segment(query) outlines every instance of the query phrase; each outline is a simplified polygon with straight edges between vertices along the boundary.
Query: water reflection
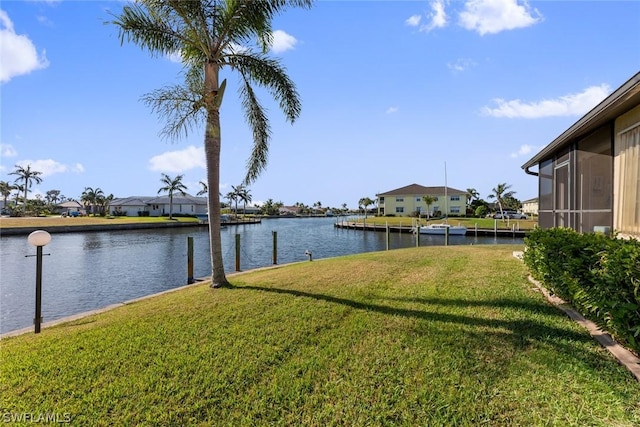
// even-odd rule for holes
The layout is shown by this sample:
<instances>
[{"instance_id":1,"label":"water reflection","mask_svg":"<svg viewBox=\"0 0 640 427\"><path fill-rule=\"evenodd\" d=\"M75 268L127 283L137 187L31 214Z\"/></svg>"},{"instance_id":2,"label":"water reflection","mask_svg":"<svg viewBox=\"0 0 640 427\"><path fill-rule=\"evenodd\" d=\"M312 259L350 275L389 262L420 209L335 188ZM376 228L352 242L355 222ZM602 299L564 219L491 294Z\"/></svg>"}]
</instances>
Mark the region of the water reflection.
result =
<instances>
[{"instance_id":1,"label":"water reflection","mask_svg":"<svg viewBox=\"0 0 640 427\"><path fill-rule=\"evenodd\" d=\"M167 229L81 233L53 234L51 243L46 247L43 268L43 314L44 322L184 285L187 281L187 237L194 237L194 273L196 278L211 275L208 230L200 228ZM232 273L235 269L235 235L240 234L240 266L242 271L273 264L273 231L277 232L277 264L308 260L305 250L313 252L313 259L317 259L386 249L386 233L380 232L336 229L332 218L306 218L263 220L262 224L224 227L221 233L225 270ZM24 256L35 253L25 236L0 237L0 333L33 325L35 293L35 260ZM522 239L450 236L450 244L469 244L522 243ZM390 233L389 248L394 249L416 246L415 237L410 234ZM444 245L444 237L420 235L420 245Z\"/></svg>"}]
</instances>

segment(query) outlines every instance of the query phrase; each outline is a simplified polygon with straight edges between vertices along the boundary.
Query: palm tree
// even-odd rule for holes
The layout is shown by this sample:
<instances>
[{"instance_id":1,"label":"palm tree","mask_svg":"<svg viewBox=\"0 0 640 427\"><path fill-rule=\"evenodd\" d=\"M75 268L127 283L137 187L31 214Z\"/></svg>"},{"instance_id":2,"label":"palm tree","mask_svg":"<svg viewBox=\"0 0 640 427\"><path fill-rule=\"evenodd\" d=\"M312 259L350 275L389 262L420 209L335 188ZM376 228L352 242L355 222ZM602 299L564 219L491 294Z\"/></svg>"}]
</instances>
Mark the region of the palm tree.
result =
<instances>
[{"instance_id":1,"label":"palm tree","mask_svg":"<svg viewBox=\"0 0 640 427\"><path fill-rule=\"evenodd\" d=\"M208 193L208 189L207 185L204 181L200 181L199 183L201 186L201 190L196 193L197 196L200 196Z\"/></svg>"},{"instance_id":2,"label":"palm tree","mask_svg":"<svg viewBox=\"0 0 640 427\"><path fill-rule=\"evenodd\" d=\"M496 187L492 189L492 193L487 196L491 199L495 198L498 204L501 213L501 217L504 221L503 205L504 198L511 198L516 193L513 191L506 191L512 186L505 183L499 183Z\"/></svg>"},{"instance_id":3,"label":"palm tree","mask_svg":"<svg viewBox=\"0 0 640 427\"><path fill-rule=\"evenodd\" d=\"M230 193L235 204L235 214L237 217L238 213L238 209L237 208L238 202L240 198L240 193L242 186L241 184L237 186L238 187L232 185L232 192L230 192Z\"/></svg>"},{"instance_id":4,"label":"palm tree","mask_svg":"<svg viewBox=\"0 0 640 427\"><path fill-rule=\"evenodd\" d=\"M472 205L473 201L479 199L480 194L479 193L475 188L467 188L466 192L468 198L467 205L470 206Z\"/></svg>"},{"instance_id":5,"label":"palm tree","mask_svg":"<svg viewBox=\"0 0 640 427\"><path fill-rule=\"evenodd\" d=\"M362 206L364 210L365 219L366 221L367 215L367 207L375 203L371 198L367 197L364 197L359 200L359 206Z\"/></svg>"},{"instance_id":6,"label":"palm tree","mask_svg":"<svg viewBox=\"0 0 640 427\"><path fill-rule=\"evenodd\" d=\"M244 217L246 210L246 205L252 201L252 197L250 193L250 190L243 185L240 185L237 190L237 195L239 199L243 202L243 217Z\"/></svg>"},{"instance_id":7,"label":"palm tree","mask_svg":"<svg viewBox=\"0 0 640 427\"><path fill-rule=\"evenodd\" d=\"M59 190L50 190L46 192L45 199L50 206L53 207L57 202L61 200L61 191Z\"/></svg>"},{"instance_id":8,"label":"palm tree","mask_svg":"<svg viewBox=\"0 0 640 427\"><path fill-rule=\"evenodd\" d=\"M104 197L104 192L99 188L94 189L90 187L86 187L81 195L81 200L85 206L91 206L91 212L95 217L96 211L96 206L100 199Z\"/></svg>"},{"instance_id":9,"label":"palm tree","mask_svg":"<svg viewBox=\"0 0 640 427\"><path fill-rule=\"evenodd\" d=\"M161 182L165 185L158 190L158 194L163 192L167 192L169 196L170 204L170 208L169 219L172 220L173 198L174 193L177 192L184 196L186 195L185 190L188 188L182 183L183 175L178 175L174 178L169 177L168 175L163 173L162 175Z\"/></svg>"},{"instance_id":10,"label":"palm tree","mask_svg":"<svg viewBox=\"0 0 640 427\"><path fill-rule=\"evenodd\" d=\"M185 84L158 90L144 97L147 104L167 120L163 135L174 138L188 133L195 124L205 121L204 147L207 169L208 202L210 219L210 239L212 274L211 286L215 288L229 285L224 270L220 232L220 161L221 139L220 110L226 85L226 78L219 82L219 73L227 67L239 75L241 82L240 92L241 103L252 131L254 143L247 170L245 183L253 182L266 167L270 133L268 118L254 91L254 85L264 86L278 102L288 121L293 123L300 114L301 104L296 88L277 59L271 58L266 53L272 41L272 19L289 6L310 8L313 0L222 0L174 1L140 0L141 1L123 6L122 13L111 23L119 27L121 45L127 39L150 51L153 56L180 53L185 69ZM258 48L245 46L255 39Z\"/></svg>"},{"instance_id":11,"label":"palm tree","mask_svg":"<svg viewBox=\"0 0 640 427\"><path fill-rule=\"evenodd\" d=\"M431 195L424 195L423 194L422 199L425 203L427 207L427 221L429 220L430 216L430 207L437 199L435 196Z\"/></svg>"},{"instance_id":12,"label":"palm tree","mask_svg":"<svg viewBox=\"0 0 640 427\"><path fill-rule=\"evenodd\" d=\"M11 193L15 188L16 187L12 185L7 182L3 181L0 181L0 195L2 196L3 200L3 208L6 208L7 202L8 197L12 194Z\"/></svg>"},{"instance_id":13,"label":"palm tree","mask_svg":"<svg viewBox=\"0 0 640 427\"><path fill-rule=\"evenodd\" d=\"M11 175L17 175L15 182L23 182L23 185L19 187L24 191L23 209L26 214L27 198L28 192L34 181L37 185L42 182L42 178L39 178L42 172L31 170L31 166L29 165L25 168L19 165L15 165L16 169L14 172L8 173Z\"/></svg>"}]
</instances>

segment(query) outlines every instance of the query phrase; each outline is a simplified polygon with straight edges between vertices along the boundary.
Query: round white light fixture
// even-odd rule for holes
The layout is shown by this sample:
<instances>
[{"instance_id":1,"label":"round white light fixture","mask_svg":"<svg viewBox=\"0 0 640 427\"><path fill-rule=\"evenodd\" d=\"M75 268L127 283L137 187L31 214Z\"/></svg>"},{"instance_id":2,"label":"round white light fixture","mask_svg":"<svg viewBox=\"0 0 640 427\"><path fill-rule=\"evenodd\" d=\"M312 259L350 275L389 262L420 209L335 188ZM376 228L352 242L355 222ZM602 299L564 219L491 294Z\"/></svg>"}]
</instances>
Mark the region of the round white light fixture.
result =
<instances>
[{"instance_id":1,"label":"round white light fixture","mask_svg":"<svg viewBox=\"0 0 640 427\"><path fill-rule=\"evenodd\" d=\"M41 230L37 230L33 232L28 236L28 242L32 245L37 247L40 246L45 246L50 243L51 239L51 235L47 231Z\"/></svg>"}]
</instances>

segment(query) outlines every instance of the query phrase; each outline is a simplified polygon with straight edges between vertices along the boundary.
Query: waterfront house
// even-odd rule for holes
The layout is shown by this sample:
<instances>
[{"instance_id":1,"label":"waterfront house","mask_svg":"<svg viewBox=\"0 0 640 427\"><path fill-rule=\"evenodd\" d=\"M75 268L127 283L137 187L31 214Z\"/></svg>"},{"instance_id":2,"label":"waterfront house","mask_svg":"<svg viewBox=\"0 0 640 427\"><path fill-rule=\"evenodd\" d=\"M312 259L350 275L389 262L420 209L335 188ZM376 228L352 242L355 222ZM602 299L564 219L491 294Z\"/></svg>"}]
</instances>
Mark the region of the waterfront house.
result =
<instances>
[{"instance_id":1,"label":"waterfront house","mask_svg":"<svg viewBox=\"0 0 640 427\"><path fill-rule=\"evenodd\" d=\"M159 197L133 196L135 197L119 198L113 199L110 204L110 211L112 215L135 216L156 216L169 215L171 202L169 196L164 195ZM173 215L195 215L207 213L207 197L196 197L188 194L184 196L178 195L173 195L172 212Z\"/></svg>"},{"instance_id":2,"label":"waterfront house","mask_svg":"<svg viewBox=\"0 0 640 427\"><path fill-rule=\"evenodd\" d=\"M430 217L443 215L452 216L464 216L466 212L467 199L468 197L467 192L448 187L441 186L435 187L427 187L416 184L412 184L407 186L377 194L377 216L415 216L419 215L426 216L428 212ZM428 207L421 197L427 195L433 196L436 200Z\"/></svg>"},{"instance_id":3,"label":"waterfront house","mask_svg":"<svg viewBox=\"0 0 640 427\"><path fill-rule=\"evenodd\" d=\"M627 81L529 160L522 167L526 173L537 176L539 189L539 225L544 228L555 227L570 227L581 232L605 231L614 230L624 237L640 238L640 71Z\"/></svg>"},{"instance_id":4,"label":"waterfront house","mask_svg":"<svg viewBox=\"0 0 640 427\"><path fill-rule=\"evenodd\" d=\"M522 213L529 215L538 215L538 199L537 197L535 198L529 199L522 202Z\"/></svg>"}]
</instances>

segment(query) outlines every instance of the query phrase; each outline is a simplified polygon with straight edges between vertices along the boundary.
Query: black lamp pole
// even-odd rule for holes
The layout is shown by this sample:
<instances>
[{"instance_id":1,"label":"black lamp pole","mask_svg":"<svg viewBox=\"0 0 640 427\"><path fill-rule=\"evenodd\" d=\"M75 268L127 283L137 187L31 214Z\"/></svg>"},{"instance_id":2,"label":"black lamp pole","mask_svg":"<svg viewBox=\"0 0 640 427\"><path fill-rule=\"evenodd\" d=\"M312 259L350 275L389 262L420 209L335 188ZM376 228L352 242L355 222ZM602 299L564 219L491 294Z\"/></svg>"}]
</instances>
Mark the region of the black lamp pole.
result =
<instances>
[{"instance_id":1,"label":"black lamp pole","mask_svg":"<svg viewBox=\"0 0 640 427\"><path fill-rule=\"evenodd\" d=\"M35 328L35 333L40 333L42 320L41 310L42 292L42 274L43 246L37 246L36 249L36 291L35 314L34 322Z\"/></svg>"}]
</instances>

